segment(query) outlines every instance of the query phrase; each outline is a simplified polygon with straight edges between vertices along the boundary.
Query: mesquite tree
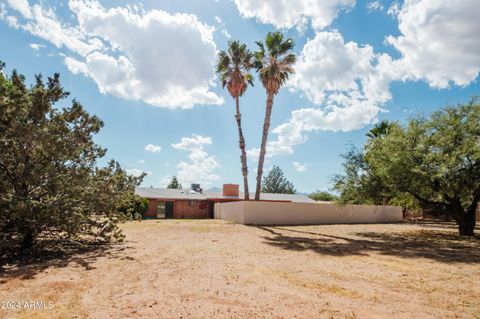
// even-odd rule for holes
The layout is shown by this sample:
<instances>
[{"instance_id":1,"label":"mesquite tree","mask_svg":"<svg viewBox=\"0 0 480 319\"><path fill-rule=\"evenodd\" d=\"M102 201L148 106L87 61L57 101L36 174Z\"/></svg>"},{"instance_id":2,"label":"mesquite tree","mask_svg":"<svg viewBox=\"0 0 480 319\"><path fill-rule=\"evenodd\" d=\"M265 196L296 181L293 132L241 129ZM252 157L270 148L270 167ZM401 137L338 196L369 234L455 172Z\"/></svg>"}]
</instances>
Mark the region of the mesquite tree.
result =
<instances>
[{"instance_id":1,"label":"mesquite tree","mask_svg":"<svg viewBox=\"0 0 480 319\"><path fill-rule=\"evenodd\" d=\"M429 119L419 118L410 120L406 127L396 124L392 124L385 135L377 137L366 144L363 153L356 153L357 161L347 161L349 165L343 178L337 178L336 188L340 191L342 197L355 198L355 194L359 194L363 197L414 200L422 207L451 217L456 221L460 235L473 236L476 222L475 215L480 197L480 101L474 97L468 104L449 107L433 113Z\"/></svg>"}]
</instances>

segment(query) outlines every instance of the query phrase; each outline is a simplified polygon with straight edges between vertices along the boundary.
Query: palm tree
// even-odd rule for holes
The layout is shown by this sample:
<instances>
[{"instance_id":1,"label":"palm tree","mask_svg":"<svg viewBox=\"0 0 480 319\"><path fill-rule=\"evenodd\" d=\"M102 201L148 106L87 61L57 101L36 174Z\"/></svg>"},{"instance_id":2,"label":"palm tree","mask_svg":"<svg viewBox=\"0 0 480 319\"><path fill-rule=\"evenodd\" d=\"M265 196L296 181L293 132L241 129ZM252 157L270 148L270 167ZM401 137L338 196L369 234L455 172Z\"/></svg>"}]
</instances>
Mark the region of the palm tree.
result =
<instances>
[{"instance_id":1,"label":"palm tree","mask_svg":"<svg viewBox=\"0 0 480 319\"><path fill-rule=\"evenodd\" d=\"M370 140L374 140L375 138L382 137L388 134L388 130L390 129L391 125L387 120L382 120L382 121L374 125L370 131L366 133L366 135Z\"/></svg>"},{"instance_id":2,"label":"palm tree","mask_svg":"<svg viewBox=\"0 0 480 319\"><path fill-rule=\"evenodd\" d=\"M247 158L245 148L245 142L241 126L241 115L239 107L239 97L243 95L249 84L253 86L253 78L249 71L253 66L253 54L248 49L245 44L242 44L238 41L230 41L228 47L228 52L222 51L218 53L218 60L216 73L219 75L223 87L227 86L227 88L231 96L235 99L236 105L236 113L235 118L237 123L239 136L239 145L241 152L242 173L244 180L244 195L245 200L249 200L248 176Z\"/></svg>"},{"instance_id":3,"label":"palm tree","mask_svg":"<svg viewBox=\"0 0 480 319\"><path fill-rule=\"evenodd\" d=\"M261 185L266 148L274 97L278 92L281 87L288 79L290 74L294 73L293 65L296 60L295 54L290 52L294 46L294 41L290 38L284 40L284 35L280 32L271 32L267 34L265 42L256 42L260 49L255 52L255 67L259 75L259 77L267 93L266 110L258 165L256 187L255 200L260 200Z\"/></svg>"}]
</instances>

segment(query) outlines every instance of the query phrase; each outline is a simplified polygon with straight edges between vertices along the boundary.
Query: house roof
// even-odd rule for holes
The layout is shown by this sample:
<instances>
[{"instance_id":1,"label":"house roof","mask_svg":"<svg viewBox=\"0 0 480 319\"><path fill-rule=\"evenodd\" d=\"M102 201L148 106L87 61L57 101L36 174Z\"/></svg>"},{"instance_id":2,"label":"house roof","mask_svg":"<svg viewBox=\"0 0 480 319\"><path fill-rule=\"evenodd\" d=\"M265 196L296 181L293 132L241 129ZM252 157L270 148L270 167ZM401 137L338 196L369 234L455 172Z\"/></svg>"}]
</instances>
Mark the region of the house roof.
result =
<instances>
[{"instance_id":1,"label":"house roof","mask_svg":"<svg viewBox=\"0 0 480 319\"><path fill-rule=\"evenodd\" d=\"M202 194L188 189L182 190L161 188L137 187L134 192L142 197L151 198L161 198L176 199L195 200L218 199L244 199L244 192L240 192L239 196L223 196L223 192L205 190ZM262 200L282 201L301 202L313 202L315 201L303 195L295 194L283 194L261 193L260 198ZM250 198L254 198L254 194L250 192Z\"/></svg>"},{"instance_id":2,"label":"house roof","mask_svg":"<svg viewBox=\"0 0 480 319\"><path fill-rule=\"evenodd\" d=\"M188 189L184 190L161 188L140 187L136 187L135 192L138 195L148 198L159 198L178 199L201 200L206 200L205 194L200 193L192 191Z\"/></svg>"}]
</instances>

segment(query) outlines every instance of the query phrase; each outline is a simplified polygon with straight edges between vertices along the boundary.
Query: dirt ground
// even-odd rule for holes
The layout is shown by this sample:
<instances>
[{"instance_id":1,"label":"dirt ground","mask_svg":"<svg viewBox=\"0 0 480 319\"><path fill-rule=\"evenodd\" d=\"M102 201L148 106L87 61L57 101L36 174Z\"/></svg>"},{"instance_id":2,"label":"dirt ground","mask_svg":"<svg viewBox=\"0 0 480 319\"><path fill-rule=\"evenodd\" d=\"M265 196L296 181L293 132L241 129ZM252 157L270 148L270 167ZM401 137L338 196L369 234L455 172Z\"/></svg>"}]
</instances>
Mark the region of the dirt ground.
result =
<instances>
[{"instance_id":1,"label":"dirt ground","mask_svg":"<svg viewBox=\"0 0 480 319\"><path fill-rule=\"evenodd\" d=\"M0 318L250 318L480 318L480 238L462 239L456 235L454 226L449 224L427 224L336 225L289 227L258 227L238 225L216 220L152 220L123 224L126 239L124 243L28 265L0 268ZM25 307L25 301L44 301L40 304ZM11 302L18 303L20 309L4 309L12 306Z\"/></svg>"}]
</instances>

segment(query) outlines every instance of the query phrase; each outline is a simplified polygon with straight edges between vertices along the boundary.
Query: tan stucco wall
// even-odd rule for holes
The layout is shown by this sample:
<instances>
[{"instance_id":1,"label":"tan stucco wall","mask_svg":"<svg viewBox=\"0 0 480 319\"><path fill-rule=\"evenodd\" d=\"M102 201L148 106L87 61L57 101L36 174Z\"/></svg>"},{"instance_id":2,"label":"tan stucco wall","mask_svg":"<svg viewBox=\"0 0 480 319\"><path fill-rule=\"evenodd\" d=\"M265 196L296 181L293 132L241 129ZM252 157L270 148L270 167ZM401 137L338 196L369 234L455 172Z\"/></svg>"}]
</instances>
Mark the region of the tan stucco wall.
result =
<instances>
[{"instance_id":1,"label":"tan stucco wall","mask_svg":"<svg viewBox=\"0 0 480 319\"><path fill-rule=\"evenodd\" d=\"M294 225L317 224L358 223L380 223L397 222L402 221L402 211L400 206L349 205L342 206L338 206L334 204L316 203L297 203L242 201L227 203L219 203L215 204L215 218L219 218L243 224L262 225Z\"/></svg>"}]
</instances>

